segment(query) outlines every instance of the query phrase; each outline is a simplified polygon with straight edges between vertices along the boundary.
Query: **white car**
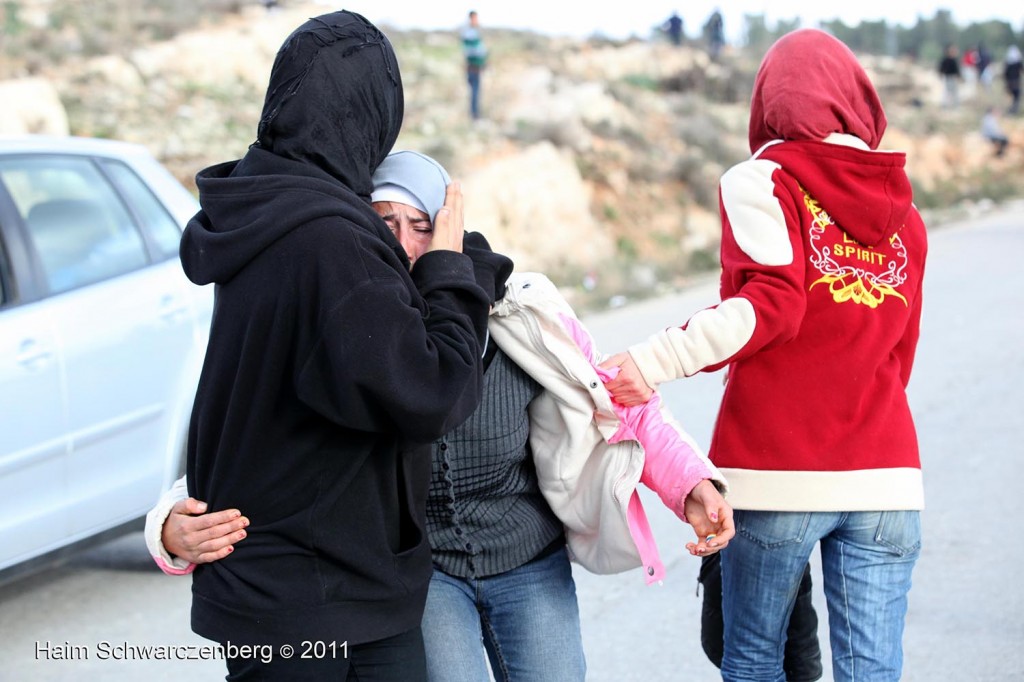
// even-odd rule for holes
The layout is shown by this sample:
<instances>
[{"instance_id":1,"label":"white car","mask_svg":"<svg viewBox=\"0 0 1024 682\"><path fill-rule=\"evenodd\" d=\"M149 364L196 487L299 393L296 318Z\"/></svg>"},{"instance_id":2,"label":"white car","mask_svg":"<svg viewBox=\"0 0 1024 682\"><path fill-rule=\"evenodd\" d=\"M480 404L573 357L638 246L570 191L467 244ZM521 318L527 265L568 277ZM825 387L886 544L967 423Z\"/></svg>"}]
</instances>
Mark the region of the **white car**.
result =
<instances>
[{"instance_id":1,"label":"white car","mask_svg":"<svg viewBox=\"0 0 1024 682\"><path fill-rule=\"evenodd\" d=\"M155 500L183 471L183 452L194 394L205 351L213 302L213 288L193 286L184 275L177 255L182 228L198 209L196 199L141 146L107 140L24 136L0 138L0 576L10 576L79 543L136 529Z\"/></svg>"}]
</instances>

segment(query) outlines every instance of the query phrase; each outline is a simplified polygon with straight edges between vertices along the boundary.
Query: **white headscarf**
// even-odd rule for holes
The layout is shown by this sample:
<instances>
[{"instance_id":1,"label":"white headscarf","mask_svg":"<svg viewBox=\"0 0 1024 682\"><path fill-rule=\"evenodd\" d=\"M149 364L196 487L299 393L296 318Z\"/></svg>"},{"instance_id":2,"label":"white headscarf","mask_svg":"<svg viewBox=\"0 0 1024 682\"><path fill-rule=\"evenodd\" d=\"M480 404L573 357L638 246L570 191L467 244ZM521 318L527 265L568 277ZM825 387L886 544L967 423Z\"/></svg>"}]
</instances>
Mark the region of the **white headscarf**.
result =
<instances>
[{"instance_id":1,"label":"white headscarf","mask_svg":"<svg viewBox=\"0 0 1024 682\"><path fill-rule=\"evenodd\" d=\"M444 168L434 159L414 151L398 151L390 153L372 175L373 187L371 202L386 201L401 203L412 206L426 213L433 222L439 209L444 205L446 187L450 182L450 177Z\"/></svg>"}]
</instances>

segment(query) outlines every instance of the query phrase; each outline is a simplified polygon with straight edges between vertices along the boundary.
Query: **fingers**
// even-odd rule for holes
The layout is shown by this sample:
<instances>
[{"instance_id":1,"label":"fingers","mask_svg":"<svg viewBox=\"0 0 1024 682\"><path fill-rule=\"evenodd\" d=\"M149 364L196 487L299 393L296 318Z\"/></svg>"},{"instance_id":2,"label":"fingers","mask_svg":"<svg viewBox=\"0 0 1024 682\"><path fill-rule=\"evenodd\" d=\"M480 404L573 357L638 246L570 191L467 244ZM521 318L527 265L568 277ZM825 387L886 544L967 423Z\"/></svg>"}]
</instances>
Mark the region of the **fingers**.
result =
<instances>
[{"instance_id":1,"label":"fingers","mask_svg":"<svg viewBox=\"0 0 1024 682\"><path fill-rule=\"evenodd\" d=\"M622 405L629 407L646 403L653 396L653 389L647 384L631 356L627 353L620 353L611 357L600 366L607 369L618 368L618 375L604 384L615 401Z\"/></svg>"},{"instance_id":2,"label":"fingers","mask_svg":"<svg viewBox=\"0 0 1024 682\"><path fill-rule=\"evenodd\" d=\"M621 366L625 360L629 357L627 353L616 353L608 358L603 362L598 365L603 369L609 369Z\"/></svg>"},{"instance_id":3,"label":"fingers","mask_svg":"<svg viewBox=\"0 0 1024 682\"><path fill-rule=\"evenodd\" d=\"M690 542L686 544L686 548L691 555L700 557L709 555L715 553L718 549L709 549L706 544L702 546L697 543Z\"/></svg>"},{"instance_id":4,"label":"fingers","mask_svg":"<svg viewBox=\"0 0 1024 682\"><path fill-rule=\"evenodd\" d=\"M704 535L698 535L698 541L687 543L686 548L690 551L691 555L698 556L705 556L719 551L727 546L728 542L720 540L720 536L715 533L708 533Z\"/></svg>"},{"instance_id":5,"label":"fingers","mask_svg":"<svg viewBox=\"0 0 1024 682\"><path fill-rule=\"evenodd\" d=\"M248 518L241 515L240 511L236 509L223 510L218 512L204 513L197 511L206 508L206 504L193 498L188 498L175 504L162 529L162 542L169 553L193 563L206 563L224 558L234 550L233 545L247 537Z\"/></svg>"},{"instance_id":6,"label":"fingers","mask_svg":"<svg viewBox=\"0 0 1024 682\"><path fill-rule=\"evenodd\" d=\"M202 514L206 511L207 507L205 502L190 497L176 502L171 509L171 513L190 515Z\"/></svg>"},{"instance_id":7,"label":"fingers","mask_svg":"<svg viewBox=\"0 0 1024 682\"><path fill-rule=\"evenodd\" d=\"M614 394L614 390L621 390L629 386L630 382L630 376L623 373L623 366L630 358L629 353L622 352L611 356L598 366L606 371L611 377L604 383L607 389Z\"/></svg>"},{"instance_id":8,"label":"fingers","mask_svg":"<svg viewBox=\"0 0 1024 682\"><path fill-rule=\"evenodd\" d=\"M234 551L234 545L229 545L218 550L209 552L205 552L197 556L195 561L191 562L197 564L214 562L224 558L229 555Z\"/></svg>"},{"instance_id":9,"label":"fingers","mask_svg":"<svg viewBox=\"0 0 1024 682\"><path fill-rule=\"evenodd\" d=\"M247 531L242 528L236 528L235 524L241 520L236 520L230 524L223 524L203 532L214 532L211 537L195 545L191 551L195 555L194 563L206 563L224 558L234 551L234 544L243 540L247 537ZM246 525L249 521L243 517Z\"/></svg>"},{"instance_id":10,"label":"fingers","mask_svg":"<svg viewBox=\"0 0 1024 682\"><path fill-rule=\"evenodd\" d=\"M711 546L716 546L720 548L725 547L730 540L734 538L736 532L731 508L727 506L722 510L720 524L718 529L717 536L711 544Z\"/></svg>"},{"instance_id":11,"label":"fingers","mask_svg":"<svg viewBox=\"0 0 1024 682\"><path fill-rule=\"evenodd\" d=\"M735 527L732 509L711 482L707 480L707 490L704 503L707 515L714 525L708 533L713 533L714 537L708 540L708 546L721 549L727 545L729 541L735 537Z\"/></svg>"},{"instance_id":12,"label":"fingers","mask_svg":"<svg viewBox=\"0 0 1024 682\"><path fill-rule=\"evenodd\" d=\"M698 541L687 543L685 548L694 556L704 556L713 554L725 548L734 535L734 532L724 532L724 528L722 533L718 533L710 532L702 535L698 533Z\"/></svg>"},{"instance_id":13,"label":"fingers","mask_svg":"<svg viewBox=\"0 0 1024 682\"><path fill-rule=\"evenodd\" d=\"M463 200L460 183L454 181L447 186L444 207L439 210L434 220L434 231L428 251L441 250L462 251L463 233Z\"/></svg>"},{"instance_id":14,"label":"fingers","mask_svg":"<svg viewBox=\"0 0 1024 682\"><path fill-rule=\"evenodd\" d=\"M249 521L246 517L242 517L235 509L230 512L221 512L216 515L221 516L229 514L230 518L218 522L208 523L207 516L215 516L209 515L188 520L182 524L182 544L196 552L205 552L219 549L227 544L231 544L245 538L246 534L245 528L249 525Z\"/></svg>"},{"instance_id":15,"label":"fingers","mask_svg":"<svg viewBox=\"0 0 1024 682\"><path fill-rule=\"evenodd\" d=\"M244 520L244 525L238 525L236 529L244 527L248 524L248 520L244 518L239 510L235 509L230 509L217 512L192 516L181 521L183 527L190 532L206 532L214 530L218 527L230 524L237 524Z\"/></svg>"},{"instance_id":16,"label":"fingers","mask_svg":"<svg viewBox=\"0 0 1024 682\"><path fill-rule=\"evenodd\" d=\"M446 205L449 205L449 195L451 195L451 202L450 206L451 212L451 229L457 234L461 248L462 235L464 231L464 198L459 181L452 181L446 189Z\"/></svg>"},{"instance_id":17,"label":"fingers","mask_svg":"<svg viewBox=\"0 0 1024 682\"><path fill-rule=\"evenodd\" d=\"M698 483L683 501L686 520L691 524L698 539L697 542L686 543L686 548L693 556L704 556L724 549L735 535L735 529L732 509L725 501L721 494L710 480L706 479Z\"/></svg>"}]
</instances>

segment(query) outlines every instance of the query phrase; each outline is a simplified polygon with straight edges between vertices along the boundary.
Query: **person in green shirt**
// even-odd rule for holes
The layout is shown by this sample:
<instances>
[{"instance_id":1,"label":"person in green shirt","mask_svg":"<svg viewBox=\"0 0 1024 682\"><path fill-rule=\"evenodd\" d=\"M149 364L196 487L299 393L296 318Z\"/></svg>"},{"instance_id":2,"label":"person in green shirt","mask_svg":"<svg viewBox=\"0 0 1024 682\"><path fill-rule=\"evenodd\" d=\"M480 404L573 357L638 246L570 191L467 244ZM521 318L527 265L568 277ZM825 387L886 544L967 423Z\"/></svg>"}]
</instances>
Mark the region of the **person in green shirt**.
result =
<instances>
[{"instance_id":1,"label":"person in green shirt","mask_svg":"<svg viewBox=\"0 0 1024 682\"><path fill-rule=\"evenodd\" d=\"M476 10L471 10L468 15L468 23L461 31L461 36L467 71L467 79L470 90L470 114L475 121L480 118L480 101L481 73L485 67L487 59L487 49L483 41L479 26L479 19Z\"/></svg>"}]
</instances>

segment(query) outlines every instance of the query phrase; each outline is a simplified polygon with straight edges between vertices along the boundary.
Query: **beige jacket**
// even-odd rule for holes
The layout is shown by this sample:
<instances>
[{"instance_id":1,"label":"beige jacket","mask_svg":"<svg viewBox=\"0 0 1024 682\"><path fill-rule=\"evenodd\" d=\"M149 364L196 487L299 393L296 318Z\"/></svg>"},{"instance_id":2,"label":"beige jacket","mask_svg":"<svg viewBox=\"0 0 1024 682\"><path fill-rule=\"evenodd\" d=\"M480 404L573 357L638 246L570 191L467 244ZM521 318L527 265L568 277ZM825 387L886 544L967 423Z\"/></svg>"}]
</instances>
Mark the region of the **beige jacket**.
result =
<instances>
[{"instance_id":1,"label":"beige jacket","mask_svg":"<svg viewBox=\"0 0 1024 682\"><path fill-rule=\"evenodd\" d=\"M515 273L508 282L506 294L492 309L488 331L501 349L546 390L530 405L530 440L542 494L565 527L569 548L574 560L596 574L616 573L643 565L648 583L660 578L663 571L654 543L631 532L629 502L640 481L646 453L637 441L608 442L619 428L619 421L609 395L589 359L580 350L564 325L561 315L575 319L576 315L551 281L538 273ZM712 473L712 479L723 493L727 488L725 479L681 426L672 418L662 402L662 416L694 450Z\"/></svg>"}]
</instances>

